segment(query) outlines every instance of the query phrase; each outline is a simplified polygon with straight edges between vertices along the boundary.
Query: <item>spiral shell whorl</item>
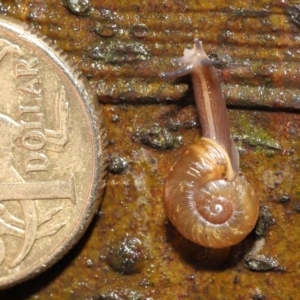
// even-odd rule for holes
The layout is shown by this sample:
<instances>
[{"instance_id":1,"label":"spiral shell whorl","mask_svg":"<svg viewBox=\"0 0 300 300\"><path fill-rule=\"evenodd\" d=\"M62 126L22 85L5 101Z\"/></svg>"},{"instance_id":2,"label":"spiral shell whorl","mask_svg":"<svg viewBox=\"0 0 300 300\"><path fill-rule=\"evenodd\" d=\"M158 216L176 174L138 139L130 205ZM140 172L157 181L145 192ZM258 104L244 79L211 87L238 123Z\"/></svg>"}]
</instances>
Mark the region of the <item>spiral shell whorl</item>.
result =
<instances>
[{"instance_id":1,"label":"spiral shell whorl","mask_svg":"<svg viewBox=\"0 0 300 300\"><path fill-rule=\"evenodd\" d=\"M179 232L188 239L205 247L218 248L223 248L231 246L241 241L253 228L256 222L258 214L258 202L253 189L243 178L237 177L235 173L231 168L230 162L226 152L220 145L209 139L203 138L197 143L189 146L179 161L173 165L165 183L164 198L166 209L168 216Z\"/></svg>"}]
</instances>

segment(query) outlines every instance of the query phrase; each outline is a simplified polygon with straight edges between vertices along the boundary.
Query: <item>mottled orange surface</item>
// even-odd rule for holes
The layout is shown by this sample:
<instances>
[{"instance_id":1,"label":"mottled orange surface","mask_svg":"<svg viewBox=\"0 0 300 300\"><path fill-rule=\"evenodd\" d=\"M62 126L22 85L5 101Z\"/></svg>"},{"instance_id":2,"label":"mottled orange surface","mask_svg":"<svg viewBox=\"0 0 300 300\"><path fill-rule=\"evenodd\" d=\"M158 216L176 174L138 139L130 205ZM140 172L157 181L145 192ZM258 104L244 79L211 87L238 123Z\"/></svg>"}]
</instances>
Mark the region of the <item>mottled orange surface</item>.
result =
<instances>
[{"instance_id":1,"label":"mottled orange surface","mask_svg":"<svg viewBox=\"0 0 300 300\"><path fill-rule=\"evenodd\" d=\"M47 271L33 279L8 290L0 292L0 299L197 299L299 299L300 256L298 235L300 224L300 183L299 166L300 156L299 75L299 58L300 7L290 1L182 1L89 1L90 5L82 15L73 14L61 1L29 1L0 1L0 12L34 25L36 29L57 42L79 66L89 79L102 105L108 140L108 151L114 163L116 158L123 160L121 168L111 166L101 209L81 241L60 261ZM173 69L169 58L180 55L187 44L191 45L194 36L199 36L210 56L216 58L224 84L233 135L240 151L241 172L255 188L263 205L267 206L276 222L259 238L254 232L240 244L232 248L227 261L221 267L214 264L208 251L184 239L167 220L162 201L163 182L168 170L187 144L199 140L201 132L194 105L190 78L186 77L174 82L160 80L158 71ZM244 257L251 252L259 259L266 258L276 263L276 268L268 271L252 271L243 265ZM158 147L140 142L139 136L155 131Z\"/></svg>"}]
</instances>

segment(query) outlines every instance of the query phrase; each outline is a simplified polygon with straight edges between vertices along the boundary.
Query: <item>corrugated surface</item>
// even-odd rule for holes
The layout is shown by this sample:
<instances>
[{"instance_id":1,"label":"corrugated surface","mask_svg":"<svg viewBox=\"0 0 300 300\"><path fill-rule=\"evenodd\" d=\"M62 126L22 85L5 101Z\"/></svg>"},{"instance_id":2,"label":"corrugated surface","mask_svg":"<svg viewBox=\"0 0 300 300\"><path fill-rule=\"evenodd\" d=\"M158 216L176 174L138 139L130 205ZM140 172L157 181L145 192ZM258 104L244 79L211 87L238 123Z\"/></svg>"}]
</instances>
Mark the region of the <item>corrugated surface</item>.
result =
<instances>
[{"instance_id":1,"label":"corrugated surface","mask_svg":"<svg viewBox=\"0 0 300 300\"><path fill-rule=\"evenodd\" d=\"M297 112L299 105L299 32L300 8L296 1L135 1L91 1L87 13L77 16L69 12L60 1L0 1L0 11L30 23L61 46L80 67L89 79L103 105L104 119L108 133L108 150L111 156L111 170L101 211L84 238L65 258L44 274L10 290L0 292L0 299L216 299L299 299L299 266L300 258L298 233L300 224L300 178L299 174L300 148L300 118ZM205 48L220 68L228 103L235 107L230 112L233 134L241 154L241 172L257 190L261 202L273 216L264 215L265 224L275 222L261 238L254 234L232 249L227 262L222 268L214 266L206 250L185 240L170 224L166 218L162 201L163 182L169 168L183 150L181 146L198 140L201 135L193 100L189 77L174 82L160 80L157 72L173 69L169 58L181 55L186 45L191 45L194 36L200 36ZM263 269L267 266L275 268L265 272L253 272L243 265L245 255L250 253L251 264ZM141 102L153 103L144 106Z\"/></svg>"},{"instance_id":2,"label":"corrugated surface","mask_svg":"<svg viewBox=\"0 0 300 300\"><path fill-rule=\"evenodd\" d=\"M151 102L180 100L189 86L184 83L163 82L157 75L161 69L167 70L171 69L170 58L181 54L186 45L191 45L192 40L196 35L202 39L207 52L217 57L222 69L222 76L228 104L243 106L258 106L293 108L299 108L299 93L297 89L297 83L299 79L299 56L300 8L297 4L286 1L248 1L244 3L237 1L226 2L220 1L180 1L170 2L148 1L141 2L113 1L88 1L91 5L86 14L77 16L68 13L60 1L27 1L18 5L14 2L2 1L2 11L31 23L67 51L89 78L98 95L101 102Z\"/></svg>"}]
</instances>

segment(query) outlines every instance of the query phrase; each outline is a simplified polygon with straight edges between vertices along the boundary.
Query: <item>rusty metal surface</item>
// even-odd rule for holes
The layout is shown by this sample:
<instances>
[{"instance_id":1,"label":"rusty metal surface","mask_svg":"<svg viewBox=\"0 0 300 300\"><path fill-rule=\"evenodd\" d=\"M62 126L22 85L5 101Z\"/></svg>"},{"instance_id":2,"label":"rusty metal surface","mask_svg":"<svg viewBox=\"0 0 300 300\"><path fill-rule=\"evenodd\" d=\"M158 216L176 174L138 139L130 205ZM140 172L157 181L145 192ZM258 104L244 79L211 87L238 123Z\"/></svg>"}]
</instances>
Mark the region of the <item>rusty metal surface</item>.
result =
<instances>
[{"instance_id":1,"label":"rusty metal surface","mask_svg":"<svg viewBox=\"0 0 300 300\"><path fill-rule=\"evenodd\" d=\"M222 71L224 90L228 104L243 106L258 106L292 108L299 108L299 93L297 89L297 83L299 79L299 65L298 36L300 23L299 13L300 9L296 2L282 1L230 1L181 1L160 3L160 1L139 2L115 1L81 1L90 5L80 15L71 13L61 1L2 1L0 11L33 24L35 28L57 42L59 46L68 52L71 57L82 69L97 93L100 101L109 103L126 102L138 103L143 102L172 101L179 100L189 87L184 81L176 84L163 82L156 76L160 70L170 68L170 57L181 55L182 47L191 43L194 36L199 36L203 42L208 53L215 58ZM75 3L80 1L65 1Z\"/></svg>"},{"instance_id":2,"label":"rusty metal surface","mask_svg":"<svg viewBox=\"0 0 300 300\"><path fill-rule=\"evenodd\" d=\"M298 234L300 203L299 149L300 119L298 112L299 104L299 19L300 4L296 1L144 1L86 1L88 7L70 11L70 1L50 1L0 1L0 11L30 24L58 43L80 67L89 80L103 105L103 113L108 136L108 150L111 158L110 173L101 211L80 243L62 260L44 274L13 289L0 292L0 299L112 299L297 299L300 255ZM161 81L157 72L173 69L169 58L180 55L196 34L202 40L210 57L215 59L221 75L230 115L232 131L241 155L241 171L258 192L262 206L258 229L241 243L230 250L229 258L223 266L214 266L208 251L185 240L167 220L162 202L163 182L169 168L183 150L183 146L199 139L201 131L194 106L191 86L189 77L175 81Z\"/></svg>"}]
</instances>

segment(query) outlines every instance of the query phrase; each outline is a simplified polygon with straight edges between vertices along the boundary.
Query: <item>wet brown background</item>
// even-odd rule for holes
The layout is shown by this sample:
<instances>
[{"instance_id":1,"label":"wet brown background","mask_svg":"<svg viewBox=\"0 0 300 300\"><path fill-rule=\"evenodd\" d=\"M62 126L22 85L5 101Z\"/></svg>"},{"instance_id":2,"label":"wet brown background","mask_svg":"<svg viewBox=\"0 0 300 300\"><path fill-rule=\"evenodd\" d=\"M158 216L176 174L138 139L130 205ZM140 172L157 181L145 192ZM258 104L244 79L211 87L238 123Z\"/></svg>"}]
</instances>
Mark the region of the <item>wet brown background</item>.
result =
<instances>
[{"instance_id":1,"label":"wet brown background","mask_svg":"<svg viewBox=\"0 0 300 300\"><path fill-rule=\"evenodd\" d=\"M299 80L300 76L300 1L274 0L246 1L202 0L110 1L41 0L31 1L2 1L0 3L0 12L29 23L63 48L88 78L103 106L104 121L107 131L110 166L106 191L100 212L79 244L57 264L40 276L8 290L0 292L0 299L246 299L299 299L300 249L300 181L299 169L300 157L300 117L298 111L300 104ZM223 266L214 265L206 250L185 240L167 220L162 202L163 181L168 169L182 151L183 146L199 139L201 132L193 102L192 89L189 76L176 81L162 81L158 76L159 71L173 69L169 58L181 55L186 45L191 45L194 36L201 38L207 52L219 68L229 109L233 135L239 147L242 173L257 190L263 208L259 228L244 241L231 249L229 258Z\"/></svg>"}]
</instances>

